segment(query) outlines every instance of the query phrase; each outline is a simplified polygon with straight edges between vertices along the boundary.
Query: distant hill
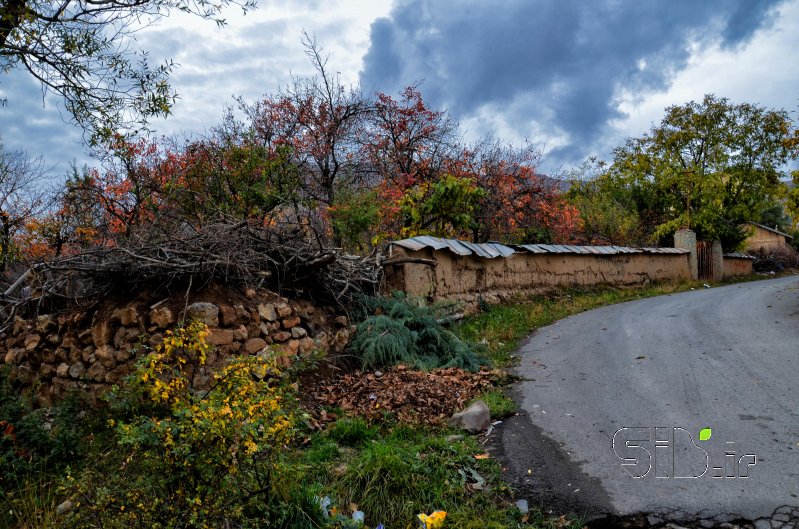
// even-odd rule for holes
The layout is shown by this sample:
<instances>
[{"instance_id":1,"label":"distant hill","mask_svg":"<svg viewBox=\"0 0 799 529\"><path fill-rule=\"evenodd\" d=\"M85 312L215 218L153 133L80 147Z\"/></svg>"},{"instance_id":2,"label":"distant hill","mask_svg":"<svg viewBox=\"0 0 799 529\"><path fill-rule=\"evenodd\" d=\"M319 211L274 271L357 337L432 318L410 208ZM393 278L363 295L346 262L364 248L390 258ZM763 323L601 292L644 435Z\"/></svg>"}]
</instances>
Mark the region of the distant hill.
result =
<instances>
[{"instance_id":1,"label":"distant hill","mask_svg":"<svg viewBox=\"0 0 799 529\"><path fill-rule=\"evenodd\" d=\"M568 180L561 178L554 177L547 175L541 174L536 175L543 181L545 186L549 188L555 189L559 193L566 193L572 186L572 182Z\"/></svg>"}]
</instances>

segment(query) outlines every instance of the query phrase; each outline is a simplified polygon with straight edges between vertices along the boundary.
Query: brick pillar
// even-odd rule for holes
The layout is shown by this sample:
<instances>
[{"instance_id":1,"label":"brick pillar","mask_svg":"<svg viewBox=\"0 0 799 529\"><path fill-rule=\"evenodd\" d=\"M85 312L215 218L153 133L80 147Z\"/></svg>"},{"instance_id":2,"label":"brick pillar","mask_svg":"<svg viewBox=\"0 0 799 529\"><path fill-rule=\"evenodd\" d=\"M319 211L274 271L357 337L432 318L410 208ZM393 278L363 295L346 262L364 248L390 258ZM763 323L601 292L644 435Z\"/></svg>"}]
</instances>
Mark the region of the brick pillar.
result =
<instances>
[{"instance_id":1,"label":"brick pillar","mask_svg":"<svg viewBox=\"0 0 799 529\"><path fill-rule=\"evenodd\" d=\"M696 280L698 279L698 266L697 259L696 236L695 232L687 229L680 229L674 235L674 247L689 250L689 266L691 279Z\"/></svg>"},{"instance_id":2,"label":"brick pillar","mask_svg":"<svg viewBox=\"0 0 799 529\"><path fill-rule=\"evenodd\" d=\"M721 242L718 240L712 241L712 251L713 273L713 281L721 281L723 278L723 254Z\"/></svg>"}]
</instances>

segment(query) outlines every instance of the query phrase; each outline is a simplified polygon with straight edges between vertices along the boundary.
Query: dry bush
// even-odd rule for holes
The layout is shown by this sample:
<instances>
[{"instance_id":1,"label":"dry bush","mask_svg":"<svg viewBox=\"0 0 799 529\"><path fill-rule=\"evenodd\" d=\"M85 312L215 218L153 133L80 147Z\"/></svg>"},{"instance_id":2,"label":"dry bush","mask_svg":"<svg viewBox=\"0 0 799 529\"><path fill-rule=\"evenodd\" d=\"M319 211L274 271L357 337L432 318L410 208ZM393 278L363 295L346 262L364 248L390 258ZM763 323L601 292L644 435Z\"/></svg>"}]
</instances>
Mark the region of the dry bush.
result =
<instances>
[{"instance_id":1,"label":"dry bush","mask_svg":"<svg viewBox=\"0 0 799 529\"><path fill-rule=\"evenodd\" d=\"M799 254L796 250L789 246L780 246L773 248L761 248L757 251L753 253L755 260L752 266L756 272L781 272L787 269L792 269L799 268Z\"/></svg>"}]
</instances>

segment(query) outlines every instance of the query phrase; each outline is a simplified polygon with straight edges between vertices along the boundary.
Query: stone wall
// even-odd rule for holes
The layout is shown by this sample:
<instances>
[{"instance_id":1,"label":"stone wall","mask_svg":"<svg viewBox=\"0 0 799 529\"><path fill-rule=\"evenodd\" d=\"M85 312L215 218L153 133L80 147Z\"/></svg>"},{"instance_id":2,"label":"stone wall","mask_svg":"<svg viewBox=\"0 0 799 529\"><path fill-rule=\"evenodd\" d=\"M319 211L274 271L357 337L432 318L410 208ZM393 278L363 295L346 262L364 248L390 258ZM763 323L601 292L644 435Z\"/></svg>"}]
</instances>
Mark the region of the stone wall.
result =
<instances>
[{"instance_id":1,"label":"stone wall","mask_svg":"<svg viewBox=\"0 0 799 529\"><path fill-rule=\"evenodd\" d=\"M642 285L653 281L691 279L689 253L633 253L610 255L555 253L515 253L506 257L484 258L475 255L461 256L446 250L423 249L415 251L394 247L394 259L410 258L429 262L405 262L387 267L385 291L401 290L413 295L435 300L460 300L471 306L480 297L490 303L512 298L520 294L540 292L554 287L605 284L618 285Z\"/></svg>"},{"instance_id":2,"label":"stone wall","mask_svg":"<svg viewBox=\"0 0 799 529\"><path fill-rule=\"evenodd\" d=\"M63 396L67 390L75 388L95 396L102 394L132 371L136 359L163 339L163 332L184 319L200 319L212 328L208 340L213 346L208 356L208 367L199 371L194 384L201 385L211 379L211 370L232 354L255 354L270 346L286 365L292 356L310 353L315 350L340 352L345 348L353 331L344 315L336 315L331 308L319 308L306 301L289 300L267 291L248 290L220 301L219 293L195 296L187 307L183 296L151 304L142 300L114 306L109 303L92 310L74 310L68 313L40 315L29 320L17 318L12 327L0 340L0 364L10 365L11 380L25 392L34 392L39 405L47 405Z\"/></svg>"}]
</instances>

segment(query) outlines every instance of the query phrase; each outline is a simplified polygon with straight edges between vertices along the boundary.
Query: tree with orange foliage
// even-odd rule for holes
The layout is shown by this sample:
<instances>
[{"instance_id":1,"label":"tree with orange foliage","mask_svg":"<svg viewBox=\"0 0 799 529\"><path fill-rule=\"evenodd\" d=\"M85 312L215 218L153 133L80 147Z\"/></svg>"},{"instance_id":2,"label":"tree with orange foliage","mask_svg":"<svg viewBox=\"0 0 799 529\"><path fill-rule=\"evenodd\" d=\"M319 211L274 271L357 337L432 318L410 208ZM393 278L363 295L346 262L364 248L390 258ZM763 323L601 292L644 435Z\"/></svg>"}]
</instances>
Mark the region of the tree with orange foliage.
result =
<instances>
[{"instance_id":1,"label":"tree with orange foliage","mask_svg":"<svg viewBox=\"0 0 799 529\"><path fill-rule=\"evenodd\" d=\"M409 204L423 204L436 185L440 186L445 173L446 162L457 150L455 127L446 112L432 110L425 103L417 86L411 86L404 89L399 100L382 93L376 94L367 128L363 129L360 141L366 159L374 172L374 183L380 202L380 233L375 236L375 241L419 231L416 227L420 219L412 220L414 207L409 208Z\"/></svg>"},{"instance_id":2,"label":"tree with orange foliage","mask_svg":"<svg viewBox=\"0 0 799 529\"><path fill-rule=\"evenodd\" d=\"M364 179L366 167L360 158L357 140L369 109L369 102L358 89L343 87L338 75L332 75L327 68L327 59L313 37L304 32L303 41L307 54L316 72L316 76L307 78L294 78L291 86L275 96L266 98L254 104L239 102L250 121L253 141L274 153L282 148L290 157L299 177L304 197L326 210L336 204L338 190L343 187L360 186ZM339 244L341 239L334 229L333 238Z\"/></svg>"},{"instance_id":3,"label":"tree with orange foliage","mask_svg":"<svg viewBox=\"0 0 799 529\"><path fill-rule=\"evenodd\" d=\"M47 195L42 186L45 175L42 159L30 159L25 153L16 151L6 151L0 142L0 272L5 272L17 256L20 249L16 243L19 235L26 225L45 209L47 204Z\"/></svg>"},{"instance_id":4,"label":"tree with orange foliage","mask_svg":"<svg viewBox=\"0 0 799 529\"><path fill-rule=\"evenodd\" d=\"M536 169L541 159L541 152L528 142L518 148L493 141L485 140L470 150L464 150L459 158L451 161L453 174L474 174L477 184L486 192L478 210L477 221L471 235L475 243L493 240L518 243L553 242L571 242L579 223L577 212L563 200L557 187L557 180L538 174Z\"/></svg>"}]
</instances>

